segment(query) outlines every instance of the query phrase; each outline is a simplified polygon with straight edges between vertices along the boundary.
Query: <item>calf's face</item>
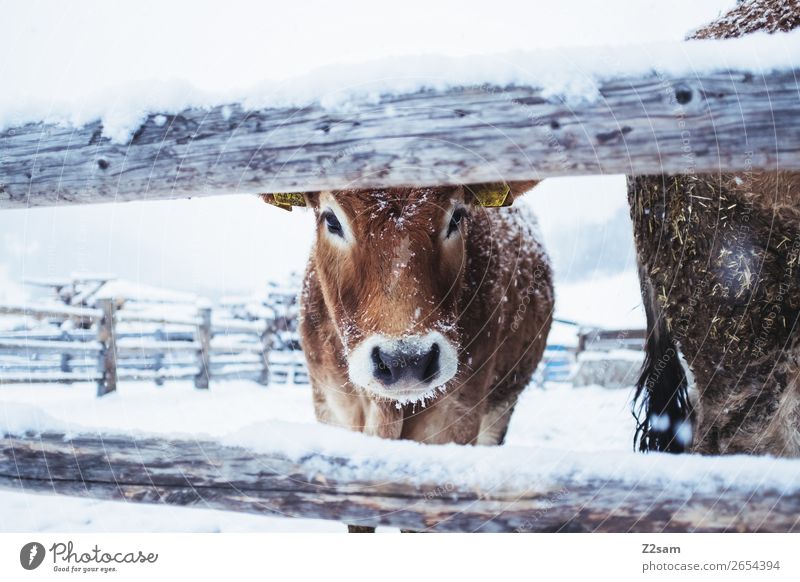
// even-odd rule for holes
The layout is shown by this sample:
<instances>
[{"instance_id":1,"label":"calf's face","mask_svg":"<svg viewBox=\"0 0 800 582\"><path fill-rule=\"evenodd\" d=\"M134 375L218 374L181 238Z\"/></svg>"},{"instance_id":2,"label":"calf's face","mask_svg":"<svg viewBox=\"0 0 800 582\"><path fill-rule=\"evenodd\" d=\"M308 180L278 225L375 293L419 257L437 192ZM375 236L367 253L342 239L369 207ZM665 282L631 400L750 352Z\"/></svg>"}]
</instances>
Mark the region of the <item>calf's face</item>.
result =
<instances>
[{"instance_id":1,"label":"calf's face","mask_svg":"<svg viewBox=\"0 0 800 582\"><path fill-rule=\"evenodd\" d=\"M349 191L309 195L309 204L315 209L317 234L313 260L328 312L344 347L349 381L377 396L401 402L423 400L443 388L458 372L459 338L457 328L458 308L466 259L465 239L468 235L471 207L462 188L400 189L380 191Z\"/></svg>"}]
</instances>

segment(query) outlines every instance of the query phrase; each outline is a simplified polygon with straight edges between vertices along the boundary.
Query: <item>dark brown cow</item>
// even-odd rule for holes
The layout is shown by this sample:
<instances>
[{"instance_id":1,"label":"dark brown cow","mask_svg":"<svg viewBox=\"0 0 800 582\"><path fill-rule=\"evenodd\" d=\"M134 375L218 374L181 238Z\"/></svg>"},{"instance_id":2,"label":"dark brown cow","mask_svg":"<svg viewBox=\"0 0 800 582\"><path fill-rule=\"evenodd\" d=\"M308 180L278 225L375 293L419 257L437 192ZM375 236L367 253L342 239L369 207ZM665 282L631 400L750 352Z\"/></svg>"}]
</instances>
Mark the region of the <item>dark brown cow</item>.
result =
<instances>
[{"instance_id":1,"label":"dark brown cow","mask_svg":"<svg viewBox=\"0 0 800 582\"><path fill-rule=\"evenodd\" d=\"M641 449L677 452L687 450L703 453L768 453L780 456L800 456L800 264L800 173L743 172L723 175L645 176L629 180L629 194L649 329L647 355L637 394L642 405L639 429ZM732 37L756 30L785 31L800 25L800 3L796 1L750 0L692 35L696 38ZM692 397L679 351L694 376Z\"/></svg>"},{"instance_id":2,"label":"dark brown cow","mask_svg":"<svg viewBox=\"0 0 800 582\"><path fill-rule=\"evenodd\" d=\"M317 220L317 238L308 264L303 291L300 334L310 374L318 420L376 436L432 443L501 444L519 394L529 382L543 352L552 317L553 297L550 266L537 234L535 218L523 208L484 208L475 204L471 190L461 187L445 187L329 192L306 195L306 205L312 207ZM512 196L530 188L534 183L511 184Z\"/></svg>"}]
</instances>

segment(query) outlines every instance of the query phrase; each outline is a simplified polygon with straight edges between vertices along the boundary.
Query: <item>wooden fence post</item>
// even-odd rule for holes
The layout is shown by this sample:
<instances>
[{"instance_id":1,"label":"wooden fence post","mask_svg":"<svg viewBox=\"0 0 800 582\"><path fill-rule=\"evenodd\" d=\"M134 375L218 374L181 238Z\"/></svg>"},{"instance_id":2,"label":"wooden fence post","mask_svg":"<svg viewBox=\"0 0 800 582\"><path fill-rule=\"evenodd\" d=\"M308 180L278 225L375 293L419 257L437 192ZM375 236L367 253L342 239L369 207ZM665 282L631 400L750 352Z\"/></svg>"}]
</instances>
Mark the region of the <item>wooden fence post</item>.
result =
<instances>
[{"instance_id":1,"label":"wooden fence post","mask_svg":"<svg viewBox=\"0 0 800 582\"><path fill-rule=\"evenodd\" d=\"M159 352L154 355L153 367L155 378L155 382L156 386L163 386L164 382L164 377L158 373L163 368L164 356L164 352ZM163 329L159 327L154 334L154 338L156 342L165 341L166 337Z\"/></svg>"},{"instance_id":2,"label":"wooden fence post","mask_svg":"<svg viewBox=\"0 0 800 582\"><path fill-rule=\"evenodd\" d=\"M205 306L198 309L198 314L200 321L197 330L197 341L199 345L198 354L198 373L195 377L195 387L199 389L209 389L209 384L210 368L209 363L211 332L211 308Z\"/></svg>"},{"instance_id":3,"label":"wooden fence post","mask_svg":"<svg viewBox=\"0 0 800 582\"><path fill-rule=\"evenodd\" d=\"M70 363L72 358L71 354L67 353L62 353L60 356L60 372L68 373L72 371ZM70 341L69 335L66 331L62 331L61 336L61 341Z\"/></svg>"},{"instance_id":4,"label":"wooden fence post","mask_svg":"<svg viewBox=\"0 0 800 582\"><path fill-rule=\"evenodd\" d=\"M98 340L102 346L99 357L99 370L102 377L98 380L97 393L98 397L116 390L117 378L117 360L115 336L115 319L114 315L115 307L113 299L98 299L97 304L102 311L102 316L98 323Z\"/></svg>"},{"instance_id":5,"label":"wooden fence post","mask_svg":"<svg viewBox=\"0 0 800 582\"><path fill-rule=\"evenodd\" d=\"M60 357L60 371L66 373L71 373L72 369L70 364L72 357L71 355L66 353L62 353Z\"/></svg>"},{"instance_id":6,"label":"wooden fence post","mask_svg":"<svg viewBox=\"0 0 800 582\"><path fill-rule=\"evenodd\" d=\"M270 373L269 360L269 356L273 345L273 341L276 331L275 321L274 318L265 320L265 329L261 335L261 341L262 349L261 353L262 357L262 369L258 381L260 384L265 386L269 384Z\"/></svg>"}]
</instances>

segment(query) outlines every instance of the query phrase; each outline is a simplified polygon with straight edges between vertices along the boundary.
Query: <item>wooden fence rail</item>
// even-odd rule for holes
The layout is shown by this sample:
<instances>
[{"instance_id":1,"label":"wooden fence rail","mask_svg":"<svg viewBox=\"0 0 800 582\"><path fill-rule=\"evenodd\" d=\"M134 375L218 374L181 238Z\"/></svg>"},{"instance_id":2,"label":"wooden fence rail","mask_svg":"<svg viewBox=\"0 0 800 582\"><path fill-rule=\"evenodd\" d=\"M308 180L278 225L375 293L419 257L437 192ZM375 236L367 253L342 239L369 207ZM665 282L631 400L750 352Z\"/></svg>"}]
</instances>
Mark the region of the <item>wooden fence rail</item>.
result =
<instances>
[{"instance_id":1,"label":"wooden fence rail","mask_svg":"<svg viewBox=\"0 0 800 582\"><path fill-rule=\"evenodd\" d=\"M0 352L6 351L16 353L55 353L80 354L97 353L102 349L102 345L98 342L43 341L41 340L8 340L0 338Z\"/></svg>"},{"instance_id":2,"label":"wooden fence rail","mask_svg":"<svg viewBox=\"0 0 800 582\"><path fill-rule=\"evenodd\" d=\"M80 319L97 320L103 316L102 310L98 309L60 305L54 305L50 306L42 305L33 306L23 305L13 305L5 304L0 306L0 315L16 315L32 317L39 319L54 317L61 317L65 319Z\"/></svg>"},{"instance_id":3,"label":"wooden fence rail","mask_svg":"<svg viewBox=\"0 0 800 582\"><path fill-rule=\"evenodd\" d=\"M647 330L642 328L610 329L588 328L582 328L578 334L578 341L577 352L580 353L590 349L597 350L628 349L643 350L647 334Z\"/></svg>"},{"instance_id":4,"label":"wooden fence rail","mask_svg":"<svg viewBox=\"0 0 800 582\"><path fill-rule=\"evenodd\" d=\"M694 75L657 71L602 79L586 78L592 63L576 63L572 73L580 82L596 84L597 98L576 100L533 86L470 86L387 95L377 100L353 101L346 113L327 110L319 105L249 110L236 103L169 113L153 111L127 143L114 143L104 136L100 121L78 128L38 123L0 130L0 207L20 207L239 193L310 191L334 188L493 182L500 180L540 179L552 176L620 173L631 174L719 172L729 170L800 170L800 104L797 81L800 69L730 69L721 50L718 70ZM675 60L685 60L684 70L693 71L693 44L676 47ZM788 52L793 45L776 44L775 54Z\"/></svg>"},{"instance_id":5,"label":"wooden fence rail","mask_svg":"<svg viewBox=\"0 0 800 582\"><path fill-rule=\"evenodd\" d=\"M424 531L638 531L797 531L800 526L800 460L748 458L749 470L743 469L742 459L687 456L618 454L594 469L579 452L553 458L552 454L515 447L422 446L415 443L382 441L322 426L304 424L301 435L321 443L347 443L334 452L286 453L285 425L276 425L263 431L263 443L277 442L273 451L261 452L217 442L150 436L99 434L66 435L61 432L0 438L0 487L94 498L210 508L261 514L327 519L362 525L385 525Z\"/></svg>"}]
</instances>

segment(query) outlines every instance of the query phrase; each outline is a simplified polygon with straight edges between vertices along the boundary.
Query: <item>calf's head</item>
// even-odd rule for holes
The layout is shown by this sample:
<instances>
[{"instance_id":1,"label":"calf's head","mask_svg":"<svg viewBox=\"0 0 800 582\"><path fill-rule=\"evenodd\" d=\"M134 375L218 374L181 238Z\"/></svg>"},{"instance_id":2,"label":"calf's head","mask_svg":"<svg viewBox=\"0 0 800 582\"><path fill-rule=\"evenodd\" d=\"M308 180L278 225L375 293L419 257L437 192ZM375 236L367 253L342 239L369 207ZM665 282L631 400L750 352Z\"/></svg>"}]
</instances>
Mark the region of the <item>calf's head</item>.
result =
<instances>
[{"instance_id":1,"label":"calf's head","mask_svg":"<svg viewBox=\"0 0 800 582\"><path fill-rule=\"evenodd\" d=\"M444 389L459 371L460 340L458 323L471 223L479 219L478 213L497 211L476 206L471 190L463 187L403 188L381 190L353 190L307 194L304 200L315 212L317 236L311 260L325 303L324 308L332 320L344 349L348 376L352 383L378 397L400 402L423 401ZM512 195L530 188L534 183L512 184Z\"/></svg>"}]
</instances>

